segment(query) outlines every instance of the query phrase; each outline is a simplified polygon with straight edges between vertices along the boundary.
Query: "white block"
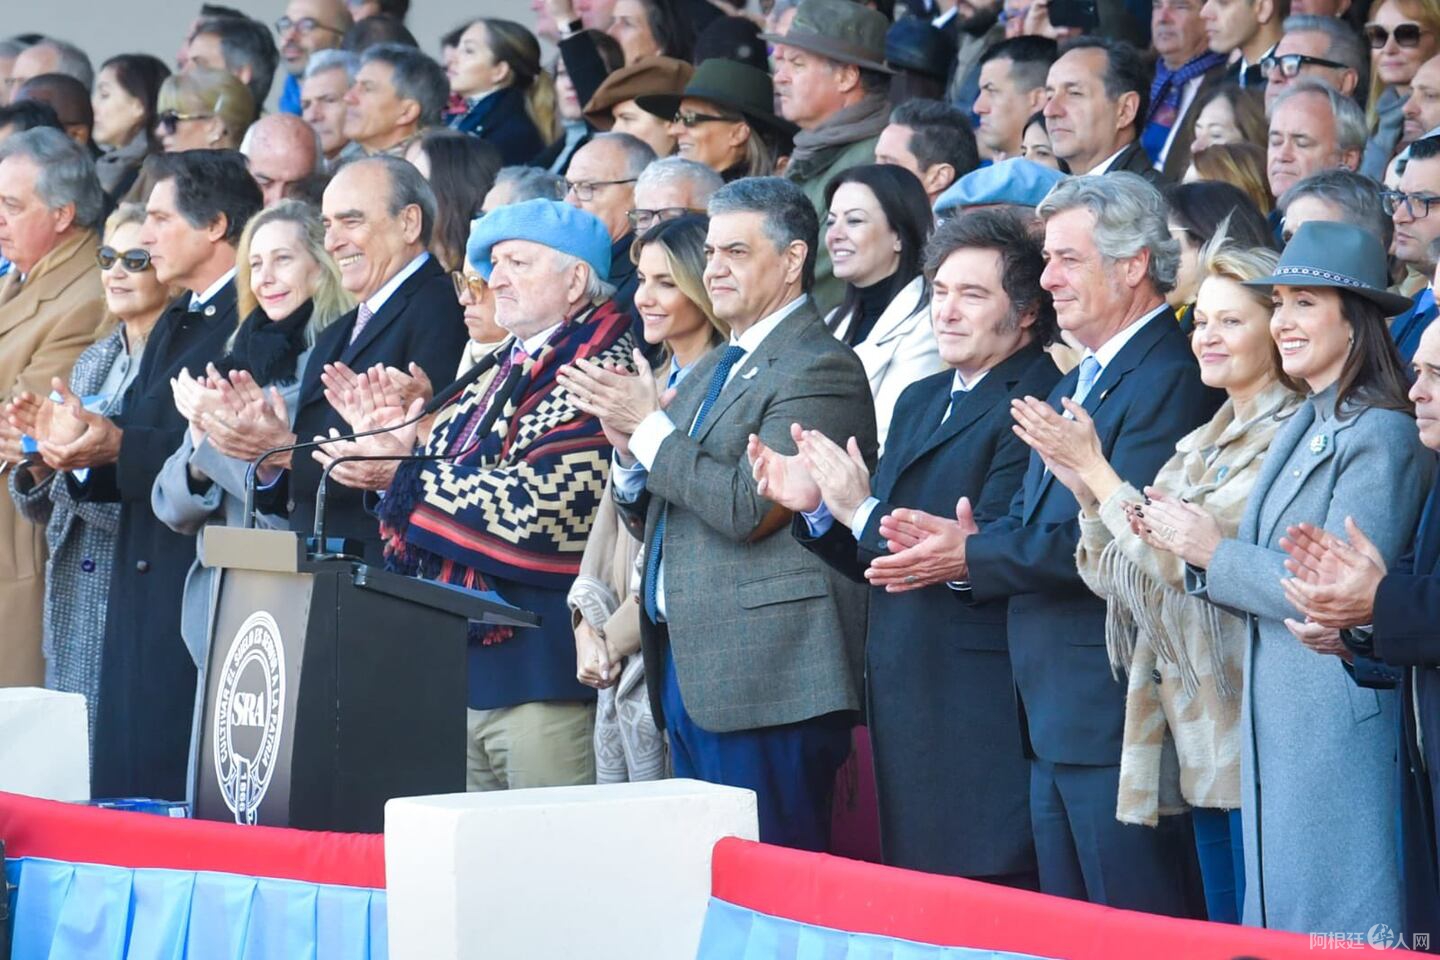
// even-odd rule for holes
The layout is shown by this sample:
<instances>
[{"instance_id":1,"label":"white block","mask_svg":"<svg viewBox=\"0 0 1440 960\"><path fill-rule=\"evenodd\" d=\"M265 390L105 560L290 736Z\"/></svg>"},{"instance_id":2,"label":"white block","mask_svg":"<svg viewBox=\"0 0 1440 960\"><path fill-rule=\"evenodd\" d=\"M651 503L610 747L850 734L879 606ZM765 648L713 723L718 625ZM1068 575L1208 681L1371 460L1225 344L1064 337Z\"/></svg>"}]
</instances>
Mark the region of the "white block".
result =
<instances>
[{"instance_id":1,"label":"white block","mask_svg":"<svg viewBox=\"0 0 1440 960\"><path fill-rule=\"evenodd\" d=\"M89 799L89 752L85 698L78 694L57 692L39 688L0 688L0 791L60 801L84 801Z\"/></svg>"},{"instance_id":2,"label":"white block","mask_svg":"<svg viewBox=\"0 0 1440 960\"><path fill-rule=\"evenodd\" d=\"M644 783L521 790L397 799L387 803L385 837L389 954L392 960L571 960L686 960L695 956L710 888L711 850L724 836L758 839L755 793L691 780L669 780Z\"/></svg>"}]
</instances>

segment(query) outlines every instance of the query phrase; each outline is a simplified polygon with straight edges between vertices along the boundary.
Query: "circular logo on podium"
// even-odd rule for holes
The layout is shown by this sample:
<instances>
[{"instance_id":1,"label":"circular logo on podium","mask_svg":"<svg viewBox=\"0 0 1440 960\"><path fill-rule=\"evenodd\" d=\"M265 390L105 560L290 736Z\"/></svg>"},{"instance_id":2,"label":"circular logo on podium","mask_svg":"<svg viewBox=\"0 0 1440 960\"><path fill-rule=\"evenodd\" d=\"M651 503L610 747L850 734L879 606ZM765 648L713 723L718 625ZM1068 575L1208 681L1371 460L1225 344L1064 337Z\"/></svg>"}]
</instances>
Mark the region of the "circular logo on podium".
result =
<instances>
[{"instance_id":1,"label":"circular logo on podium","mask_svg":"<svg viewBox=\"0 0 1440 960\"><path fill-rule=\"evenodd\" d=\"M277 623L269 613L260 610L246 619L237 632L220 670L213 724L213 757L215 772L224 801L234 815L236 823L253 825L273 775L284 723L285 695L284 647Z\"/></svg>"}]
</instances>

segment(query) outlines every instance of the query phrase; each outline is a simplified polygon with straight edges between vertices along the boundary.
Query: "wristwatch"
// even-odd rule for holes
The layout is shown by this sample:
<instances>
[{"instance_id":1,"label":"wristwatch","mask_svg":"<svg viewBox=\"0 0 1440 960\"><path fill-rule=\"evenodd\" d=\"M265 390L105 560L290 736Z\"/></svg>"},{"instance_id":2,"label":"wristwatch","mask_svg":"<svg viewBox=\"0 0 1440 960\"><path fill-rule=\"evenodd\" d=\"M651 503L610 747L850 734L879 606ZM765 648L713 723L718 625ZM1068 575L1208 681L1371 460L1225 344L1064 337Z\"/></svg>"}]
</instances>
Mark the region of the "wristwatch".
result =
<instances>
[{"instance_id":1,"label":"wristwatch","mask_svg":"<svg viewBox=\"0 0 1440 960\"><path fill-rule=\"evenodd\" d=\"M1345 647L1358 657L1374 658L1374 634L1373 625L1366 625L1340 631L1340 637Z\"/></svg>"}]
</instances>

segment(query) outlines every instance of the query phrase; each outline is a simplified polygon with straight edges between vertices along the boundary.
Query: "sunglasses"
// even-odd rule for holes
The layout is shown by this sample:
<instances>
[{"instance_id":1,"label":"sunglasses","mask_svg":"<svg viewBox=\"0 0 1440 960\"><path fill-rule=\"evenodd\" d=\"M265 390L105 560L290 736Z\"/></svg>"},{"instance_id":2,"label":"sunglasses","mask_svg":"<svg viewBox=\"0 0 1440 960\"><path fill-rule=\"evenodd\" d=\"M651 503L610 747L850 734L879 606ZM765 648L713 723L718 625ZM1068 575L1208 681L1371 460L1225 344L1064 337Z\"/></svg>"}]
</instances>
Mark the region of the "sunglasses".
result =
<instances>
[{"instance_id":1,"label":"sunglasses","mask_svg":"<svg viewBox=\"0 0 1440 960\"><path fill-rule=\"evenodd\" d=\"M698 125L711 122L739 122L740 118L710 114L706 114L693 111L677 111L673 121L679 123L688 128L692 128Z\"/></svg>"},{"instance_id":2,"label":"sunglasses","mask_svg":"<svg viewBox=\"0 0 1440 960\"><path fill-rule=\"evenodd\" d=\"M450 275L456 293L457 299L463 302L467 296L473 301L478 303L487 290L487 282L478 275L467 274L462 271L452 271Z\"/></svg>"},{"instance_id":3,"label":"sunglasses","mask_svg":"<svg viewBox=\"0 0 1440 960\"><path fill-rule=\"evenodd\" d=\"M182 113L172 110L167 110L157 115L157 121L162 130L167 134L173 135L178 129L180 123L184 121L212 119L215 115L210 113L188 114Z\"/></svg>"},{"instance_id":4,"label":"sunglasses","mask_svg":"<svg viewBox=\"0 0 1440 960\"><path fill-rule=\"evenodd\" d=\"M1383 49L1392 35L1397 45L1402 48L1411 49L1418 46L1422 37L1430 32L1417 23L1403 23L1396 26L1392 31L1377 23L1369 23L1364 28L1364 33L1372 49L1377 50Z\"/></svg>"},{"instance_id":5,"label":"sunglasses","mask_svg":"<svg viewBox=\"0 0 1440 960\"><path fill-rule=\"evenodd\" d=\"M139 273L151 267L151 255L146 249L137 248L121 252L107 245L99 248L96 254L96 261L101 270L110 270L118 261L128 273Z\"/></svg>"},{"instance_id":6,"label":"sunglasses","mask_svg":"<svg viewBox=\"0 0 1440 960\"><path fill-rule=\"evenodd\" d=\"M1278 76L1288 79L1296 77L1303 66L1309 65L1337 69L1346 69L1346 65L1335 61L1296 53L1298 54L1272 55L1262 58L1259 64L1262 75L1268 80Z\"/></svg>"}]
</instances>

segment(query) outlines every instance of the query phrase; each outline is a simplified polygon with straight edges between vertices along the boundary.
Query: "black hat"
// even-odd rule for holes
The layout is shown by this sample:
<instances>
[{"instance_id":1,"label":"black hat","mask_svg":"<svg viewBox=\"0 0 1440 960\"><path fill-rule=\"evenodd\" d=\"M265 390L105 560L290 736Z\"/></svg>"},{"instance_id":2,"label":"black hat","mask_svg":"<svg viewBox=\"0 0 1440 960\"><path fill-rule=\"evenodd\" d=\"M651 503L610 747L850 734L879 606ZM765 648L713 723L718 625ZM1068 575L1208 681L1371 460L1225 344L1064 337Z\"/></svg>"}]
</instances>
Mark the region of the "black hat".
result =
<instances>
[{"instance_id":1,"label":"black hat","mask_svg":"<svg viewBox=\"0 0 1440 960\"><path fill-rule=\"evenodd\" d=\"M739 113L753 126L768 130L791 139L799 128L773 113L773 84L769 74L749 65L726 59L717 58L704 61L699 65L690 81L679 95L649 95L635 98L637 105L648 112L667 120L674 118L684 98L700 99Z\"/></svg>"},{"instance_id":2,"label":"black hat","mask_svg":"<svg viewBox=\"0 0 1440 960\"><path fill-rule=\"evenodd\" d=\"M1387 254L1378 237L1369 231L1349 223L1325 221L1307 221L1300 226L1286 246L1272 275L1244 283L1248 286L1264 287L1285 286L1310 287L1333 287L1350 291L1378 305L1386 316L1395 316L1410 309L1413 303L1409 298L1387 291Z\"/></svg>"},{"instance_id":3,"label":"black hat","mask_svg":"<svg viewBox=\"0 0 1440 960\"><path fill-rule=\"evenodd\" d=\"M713 58L723 58L747 64L763 71L769 72L767 44L760 38L761 28L745 17L725 16L714 20L699 33L695 41L693 60L697 65Z\"/></svg>"},{"instance_id":4,"label":"black hat","mask_svg":"<svg viewBox=\"0 0 1440 960\"><path fill-rule=\"evenodd\" d=\"M946 32L917 17L904 17L889 28L885 38L885 61L890 67L930 76L945 82L956 56L956 43Z\"/></svg>"}]
</instances>

